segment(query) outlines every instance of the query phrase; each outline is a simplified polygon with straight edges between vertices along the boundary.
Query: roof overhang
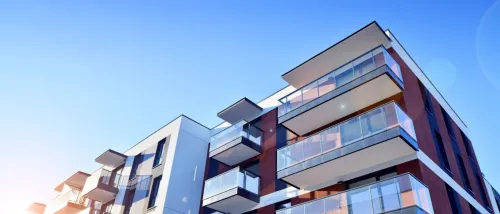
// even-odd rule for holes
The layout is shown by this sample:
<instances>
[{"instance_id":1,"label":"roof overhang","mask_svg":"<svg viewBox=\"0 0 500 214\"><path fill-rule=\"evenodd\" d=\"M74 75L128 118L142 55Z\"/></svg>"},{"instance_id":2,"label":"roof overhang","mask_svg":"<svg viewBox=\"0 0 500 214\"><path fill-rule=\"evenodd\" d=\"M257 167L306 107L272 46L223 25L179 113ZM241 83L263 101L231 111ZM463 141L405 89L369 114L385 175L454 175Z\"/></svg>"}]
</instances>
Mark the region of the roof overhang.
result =
<instances>
[{"instance_id":1,"label":"roof overhang","mask_svg":"<svg viewBox=\"0 0 500 214\"><path fill-rule=\"evenodd\" d=\"M94 160L96 161L96 162L112 168L116 168L120 166L125 163L127 156L123 154L110 149L109 149Z\"/></svg>"},{"instance_id":2,"label":"roof overhang","mask_svg":"<svg viewBox=\"0 0 500 214\"><path fill-rule=\"evenodd\" d=\"M54 190L59 192L63 190L64 184L74 187L81 188L79 189L83 188L84 185L86 180L90 175L90 174L84 172L78 171L76 173L72 175L64 181L58 185Z\"/></svg>"},{"instance_id":3,"label":"roof overhang","mask_svg":"<svg viewBox=\"0 0 500 214\"><path fill-rule=\"evenodd\" d=\"M260 114L262 112L262 108L250 100L245 97L218 113L218 117L232 124L233 124L242 120L249 121L250 121Z\"/></svg>"},{"instance_id":4,"label":"roof overhang","mask_svg":"<svg viewBox=\"0 0 500 214\"><path fill-rule=\"evenodd\" d=\"M282 78L291 85L296 88L300 88L350 61L355 58L378 46L383 45L387 48L390 47L390 39L378 24L378 23L374 21L337 43L323 51L296 67L282 75Z\"/></svg>"},{"instance_id":5,"label":"roof overhang","mask_svg":"<svg viewBox=\"0 0 500 214\"><path fill-rule=\"evenodd\" d=\"M27 212L40 214L44 213L44 212L46 205L41 203L40 203L35 202L31 204L26 210Z\"/></svg>"}]
</instances>

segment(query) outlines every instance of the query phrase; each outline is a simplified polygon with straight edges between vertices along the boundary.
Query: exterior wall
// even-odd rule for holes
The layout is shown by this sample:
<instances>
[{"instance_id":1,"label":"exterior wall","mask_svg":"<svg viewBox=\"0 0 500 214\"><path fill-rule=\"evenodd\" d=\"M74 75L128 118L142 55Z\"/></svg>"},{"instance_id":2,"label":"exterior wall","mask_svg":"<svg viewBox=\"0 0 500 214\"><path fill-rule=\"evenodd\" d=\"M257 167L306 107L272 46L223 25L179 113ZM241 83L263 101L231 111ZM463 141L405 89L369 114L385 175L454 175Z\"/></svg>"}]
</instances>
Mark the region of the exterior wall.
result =
<instances>
[{"instance_id":1,"label":"exterior wall","mask_svg":"<svg viewBox=\"0 0 500 214\"><path fill-rule=\"evenodd\" d=\"M422 98L419 83L418 85L419 79L395 50L391 48L388 51L399 64L402 72L405 88L404 93L405 108L406 112L413 120L416 134L418 140L419 148L437 164L439 165L439 160L431 129L429 124L429 120L424 105L424 101ZM460 176L460 173L450 137L444 119L440 104L436 98L431 93L430 97L434 113L434 117L438 125L440 135L442 139L445 148L446 154L454 181L461 185L462 188L466 188ZM476 201L481 202L479 187L476 184L474 175L468 155L466 154L465 145L460 133L460 129L453 119L451 123L454 130L456 142L459 148L461 156L463 160L468 179L474 193L474 197ZM474 154L473 160L476 164L477 160ZM476 165L480 173L479 165L477 164ZM473 153L472 144L471 149ZM465 130L461 130L465 133Z\"/></svg>"},{"instance_id":2,"label":"exterior wall","mask_svg":"<svg viewBox=\"0 0 500 214\"><path fill-rule=\"evenodd\" d=\"M209 129L199 124L184 116L181 116L145 139L125 153L129 156L126 161L124 169L122 173L123 179L118 192L112 212L112 214L124 213L126 193L135 186L135 193L133 197L133 203L130 209L130 213L197 213L202 194L203 174L207 157L206 152L209 144ZM152 182L154 178L162 175L155 207L148 209L149 194L152 187ZM160 165L153 167L154 157L158 142L166 137L165 149L164 148ZM135 156L139 154L144 155L144 159L139 165L137 169L137 178L129 180L130 175Z\"/></svg>"},{"instance_id":3,"label":"exterior wall","mask_svg":"<svg viewBox=\"0 0 500 214\"><path fill-rule=\"evenodd\" d=\"M488 197L489 199L492 204L492 209L494 212L492 213L498 214L500 213L500 209L499 206L498 201L500 201L500 196L487 180L484 181L486 188L486 189L488 193Z\"/></svg>"},{"instance_id":4,"label":"exterior wall","mask_svg":"<svg viewBox=\"0 0 500 214\"><path fill-rule=\"evenodd\" d=\"M163 172L168 175L168 188L162 189L165 186L160 185L160 193L166 192L166 196L159 194L157 201L165 201L164 206L163 213L199 213L199 204L201 200L203 189L205 162L207 158L206 153L209 144L209 130L194 123L190 120L183 118L182 124L175 150L171 154L173 158L172 166Z\"/></svg>"}]
</instances>

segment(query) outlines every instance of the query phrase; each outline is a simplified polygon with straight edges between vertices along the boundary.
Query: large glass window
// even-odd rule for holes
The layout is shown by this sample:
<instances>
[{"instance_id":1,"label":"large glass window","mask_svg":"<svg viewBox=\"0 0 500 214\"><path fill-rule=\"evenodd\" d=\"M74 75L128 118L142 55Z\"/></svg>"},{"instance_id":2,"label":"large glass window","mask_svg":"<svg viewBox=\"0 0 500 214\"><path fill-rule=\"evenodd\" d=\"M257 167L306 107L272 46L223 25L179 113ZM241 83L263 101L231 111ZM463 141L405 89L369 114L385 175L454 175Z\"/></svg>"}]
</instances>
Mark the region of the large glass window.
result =
<instances>
[{"instance_id":1,"label":"large glass window","mask_svg":"<svg viewBox=\"0 0 500 214\"><path fill-rule=\"evenodd\" d=\"M448 197L452 211L453 214L460 214L462 213L461 210L458 199L456 193L450 186L446 184L446 188Z\"/></svg>"},{"instance_id":2,"label":"large glass window","mask_svg":"<svg viewBox=\"0 0 500 214\"><path fill-rule=\"evenodd\" d=\"M419 86L422 98L424 102L425 109L430 113L433 115L433 111L432 104L430 97L430 93L429 92L421 82L419 80Z\"/></svg>"},{"instance_id":3,"label":"large glass window","mask_svg":"<svg viewBox=\"0 0 500 214\"><path fill-rule=\"evenodd\" d=\"M434 131L434 135L435 145L438 152L438 159L439 157L441 167L448 173L451 174L450 166L449 163L445 149L441 136L435 129Z\"/></svg>"},{"instance_id":4,"label":"large glass window","mask_svg":"<svg viewBox=\"0 0 500 214\"><path fill-rule=\"evenodd\" d=\"M140 163L142 163L143 159L143 154L139 154L134 157L134 159L133 164L131 170L130 176L129 179L134 179L136 177L138 169Z\"/></svg>"},{"instance_id":5,"label":"large glass window","mask_svg":"<svg viewBox=\"0 0 500 214\"><path fill-rule=\"evenodd\" d=\"M490 207L488 201L485 189L483 185L482 180L480 175L476 173L475 175L476 181L478 187L480 192L480 196L484 206L489 207Z\"/></svg>"},{"instance_id":6,"label":"large glass window","mask_svg":"<svg viewBox=\"0 0 500 214\"><path fill-rule=\"evenodd\" d=\"M464 132L460 130L460 132L464 145L464 146L466 150L466 152L469 158L473 158L474 157L473 155L472 148L470 142L470 141L467 136L463 133Z\"/></svg>"},{"instance_id":7,"label":"large glass window","mask_svg":"<svg viewBox=\"0 0 500 214\"><path fill-rule=\"evenodd\" d=\"M164 138L158 142L156 150L154 159L153 166L154 167L159 166L157 165L161 164L162 157L164 148L166 142L166 138Z\"/></svg>"},{"instance_id":8,"label":"large glass window","mask_svg":"<svg viewBox=\"0 0 500 214\"><path fill-rule=\"evenodd\" d=\"M453 123L453 122L447 112L441 107L441 112L442 112L445 123L448 133L451 136L449 137L455 138Z\"/></svg>"},{"instance_id":9,"label":"large glass window","mask_svg":"<svg viewBox=\"0 0 500 214\"><path fill-rule=\"evenodd\" d=\"M159 188L162 177L163 176L159 176L159 177L154 178L152 186L150 193L148 205L148 208L151 208L155 206L156 200L158 193Z\"/></svg>"},{"instance_id":10,"label":"large glass window","mask_svg":"<svg viewBox=\"0 0 500 214\"><path fill-rule=\"evenodd\" d=\"M461 154L456 154L456 157L458 166L461 176L462 181L467 191L472 192L472 189L468 178L466 169L462 158L460 155Z\"/></svg>"}]
</instances>

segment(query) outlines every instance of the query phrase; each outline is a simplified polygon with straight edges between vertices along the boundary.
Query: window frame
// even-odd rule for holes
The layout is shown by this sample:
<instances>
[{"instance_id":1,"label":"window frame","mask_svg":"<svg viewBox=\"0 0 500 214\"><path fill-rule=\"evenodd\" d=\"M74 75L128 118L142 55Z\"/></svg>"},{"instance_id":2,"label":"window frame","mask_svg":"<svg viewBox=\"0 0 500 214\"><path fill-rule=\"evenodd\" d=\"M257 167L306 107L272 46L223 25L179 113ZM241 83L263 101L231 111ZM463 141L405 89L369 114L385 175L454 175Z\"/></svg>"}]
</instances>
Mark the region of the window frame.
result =
<instances>
[{"instance_id":1,"label":"window frame","mask_svg":"<svg viewBox=\"0 0 500 214\"><path fill-rule=\"evenodd\" d=\"M165 148L166 142L166 138L164 138L158 142L156 148L153 164L153 168L158 166L162 164L162 158Z\"/></svg>"},{"instance_id":2,"label":"window frame","mask_svg":"<svg viewBox=\"0 0 500 214\"><path fill-rule=\"evenodd\" d=\"M156 207L156 200L158 195L159 189L161 183L162 177L162 175L159 176L154 178L152 184L152 186L149 193L148 205L147 208L150 209Z\"/></svg>"}]
</instances>

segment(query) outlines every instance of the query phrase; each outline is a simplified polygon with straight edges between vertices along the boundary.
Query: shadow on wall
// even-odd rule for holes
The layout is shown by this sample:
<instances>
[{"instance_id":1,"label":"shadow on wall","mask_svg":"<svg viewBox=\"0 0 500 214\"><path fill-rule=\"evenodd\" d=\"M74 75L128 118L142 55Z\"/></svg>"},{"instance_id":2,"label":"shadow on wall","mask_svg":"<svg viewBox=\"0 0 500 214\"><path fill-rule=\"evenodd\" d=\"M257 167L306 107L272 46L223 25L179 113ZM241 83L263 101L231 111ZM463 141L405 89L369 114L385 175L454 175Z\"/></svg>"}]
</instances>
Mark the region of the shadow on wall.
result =
<instances>
[{"instance_id":1,"label":"shadow on wall","mask_svg":"<svg viewBox=\"0 0 500 214\"><path fill-rule=\"evenodd\" d=\"M120 193L124 195L124 197L117 197L114 204L121 205L126 205L130 203L134 203L143 199L147 197L149 192L149 188L151 179L152 179L151 170L142 170L140 169L148 167L152 170L152 165L143 165L146 161L154 157L155 153L147 153L145 154L141 154L141 156L135 156L131 161L127 161L124 168L133 168L133 165L138 165L137 169L137 173L131 180L130 175L126 175L122 176L120 183L118 187ZM143 174L144 173L149 172L149 175L141 175L141 170ZM133 163L137 161L137 163Z\"/></svg>"}]
</instances>

